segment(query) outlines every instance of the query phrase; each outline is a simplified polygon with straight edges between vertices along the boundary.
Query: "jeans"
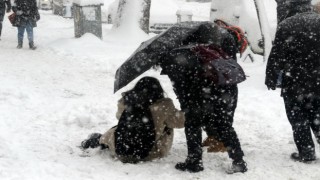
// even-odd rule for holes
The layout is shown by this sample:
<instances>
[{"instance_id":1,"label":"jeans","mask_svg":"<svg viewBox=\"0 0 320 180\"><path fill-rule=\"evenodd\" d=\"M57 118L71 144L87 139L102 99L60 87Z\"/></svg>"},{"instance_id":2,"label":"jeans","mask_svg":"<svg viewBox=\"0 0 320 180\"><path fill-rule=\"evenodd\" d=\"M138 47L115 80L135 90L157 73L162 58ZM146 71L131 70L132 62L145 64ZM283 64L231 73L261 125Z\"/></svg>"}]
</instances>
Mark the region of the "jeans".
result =
<instances>
[{"instance_id":1,"label":"jeans","mask_svg":"<svg viewBox=\"0 0 320 180\"><path fill-rule=\"evenodd\" d=\"M21 44L23 43L25 29L27 31L28 39L29 43L32 43L33 41L33 28L32 24L28 21L26 25L27 26L22 26L18 27L18 43Z\"/></svg>"}]
</instances>

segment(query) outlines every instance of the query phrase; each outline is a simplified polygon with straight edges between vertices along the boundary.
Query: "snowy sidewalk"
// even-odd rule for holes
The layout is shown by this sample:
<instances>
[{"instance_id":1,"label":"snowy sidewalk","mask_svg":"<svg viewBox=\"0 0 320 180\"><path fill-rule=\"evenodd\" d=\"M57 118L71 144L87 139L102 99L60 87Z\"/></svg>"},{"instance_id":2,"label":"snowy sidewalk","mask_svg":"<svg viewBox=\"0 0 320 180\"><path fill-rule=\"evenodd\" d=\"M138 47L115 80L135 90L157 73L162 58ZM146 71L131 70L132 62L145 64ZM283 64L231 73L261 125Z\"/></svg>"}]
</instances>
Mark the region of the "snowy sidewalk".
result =
<instances>
[{"instance_id":1,"label":"snowy sidewalk","mask_svg":"<svg viewBox=\"0 0 320 180\"><path fill-rule=\"evenodd\" d=\"M241 63L249 77L247 81L239 85L239 101L234 123L245 153L249 171L244 174L228 175L224 172L232 161L225 154L208 154L204 152L204 161L205 171L195 174L180 172L174 169L175 162L183 161L186 156L186 144L183 130L176 131L174 144L169 156L159 160L134 165L122 163L109 157L109 153L96 150L81 151L78 147L80 143L91 132L103 132L116 124L115 116L116 104L120 94L113 94L113 84L115 71L122 62L129 56L144 38L139 41L130 41L126 43L107 36L110 26L104 24L104 41L100 40L89 34L79 39L73 38L73 20L51 15L51 12L41 11L41 19L35 31L35 42L38 46L38 50L32 51L28 49L26 39L22 50L17 50L16 30L5 20L2 40L0 44L0 179L7 180L15 179L22 180L64 179L68 180L107 179L238 179L320 179L320 161L309 165L293 162L289 158L290 153L295 151L290 126L286 118L282 100L279 95L279 91L274 92L268 91L264 85L264 78L265 64L258 62L253 64L248 61ZM158 72L151 71L146 74L159 77L169 97L175 98L171 85L167 77L160 76ZM316 151L319 157L319 145ZM256 58L262 62L261 57Z\"/></svg>"}]
</instances>

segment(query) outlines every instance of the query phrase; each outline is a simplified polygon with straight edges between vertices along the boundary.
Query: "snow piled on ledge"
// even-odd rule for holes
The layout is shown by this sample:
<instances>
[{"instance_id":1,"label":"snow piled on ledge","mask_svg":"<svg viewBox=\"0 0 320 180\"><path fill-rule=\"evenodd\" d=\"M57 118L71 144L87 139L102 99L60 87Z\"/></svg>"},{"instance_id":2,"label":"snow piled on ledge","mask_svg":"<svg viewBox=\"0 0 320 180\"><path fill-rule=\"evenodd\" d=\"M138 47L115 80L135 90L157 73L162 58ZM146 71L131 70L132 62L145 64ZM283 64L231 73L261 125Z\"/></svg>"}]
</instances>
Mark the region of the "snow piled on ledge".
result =
<instances>
[{"instance_id":1,"label":"snow piled on ledge","mask_svg":"<svg viewBox=\"0 0 320 180\"><path fill-rule=\"evenodd\" d=\"M96 5L102 5L104 4L104 0L73 0L73 3L77 4L81 6Z\"/></svg>"}]
</instances>

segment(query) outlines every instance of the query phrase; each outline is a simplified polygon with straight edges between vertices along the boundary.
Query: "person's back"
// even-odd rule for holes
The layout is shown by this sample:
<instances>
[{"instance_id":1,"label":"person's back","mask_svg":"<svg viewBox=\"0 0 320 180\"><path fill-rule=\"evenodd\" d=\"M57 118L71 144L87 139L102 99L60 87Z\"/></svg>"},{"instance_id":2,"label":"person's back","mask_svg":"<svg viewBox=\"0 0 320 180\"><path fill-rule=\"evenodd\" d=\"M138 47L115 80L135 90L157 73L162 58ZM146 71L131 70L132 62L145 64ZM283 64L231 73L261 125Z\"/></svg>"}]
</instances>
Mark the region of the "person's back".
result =
<instances>
[{"instance_id":1,"label":"person's back","mask_svg":"<svg viewBox=\"0 0 320 180\"><path fill-rule=\"evenodd\" d=\"M194 58L189 50L189 49L178 48L171 51L170 53L163 57L161 64L162 70L161 74L168 75L173 84L174 89L175 93L178 97L182 110L188 111L188 109L193 108L200 107L200 105L203 101L203 97L207 96L203 90L203 88L208 88L212 86L211 82L201 76L202 73L204 73L198 59ZM199 33L196 32L195 35L187 39L184 43L187 46L194 44L208 44L212 42L220 47L233 58L236 59L236 43L233 37L227 30L216 25L215 28L215 32L209 32L205 30L199 30Z\"/></svg>"},{"instance_id":2,"label":"person's back","mask_svg":"<svg viewBox=\"0 0 320 180\"><path fill-rule=\"evenodd\" d=\"M320 83L314 83L320 81L319 71L320 67L320 31L319 33L320 25L320 15L312 12L307 12L305 13L301 13L286 19L279 24L275 41L278 51L274 51L270 56L270 61L267 66L278 66L278 64L272 63L275 59L281 59L281 63L280 66L283 67L284 73L282 87L285 93L301 95L299 94L317 93L319 96Z\"/></svg>"}]
</instances>

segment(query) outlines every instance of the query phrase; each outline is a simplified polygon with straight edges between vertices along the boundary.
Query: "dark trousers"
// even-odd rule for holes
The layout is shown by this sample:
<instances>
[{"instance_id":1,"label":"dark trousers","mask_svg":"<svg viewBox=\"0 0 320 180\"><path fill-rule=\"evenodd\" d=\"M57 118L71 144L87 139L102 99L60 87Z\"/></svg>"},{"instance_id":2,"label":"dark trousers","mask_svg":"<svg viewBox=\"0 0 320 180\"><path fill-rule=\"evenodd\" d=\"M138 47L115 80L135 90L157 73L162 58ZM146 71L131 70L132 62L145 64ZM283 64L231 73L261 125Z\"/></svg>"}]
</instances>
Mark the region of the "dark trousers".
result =
<instances>
[{"instance_id":1,"label":"dark trousers","mask_svg":"<svg viewBox=\"0 0 320 180\"><path fill-rule=\"evenodd\" d=\"M2 21L0 21L0 36L1 38L2 28Z\"/></svg>"},{"instance_id":2,"label":"dark trousers","mask_svg":"<svg viewBox=\"0 0 320 180\"><path fill-rule=\"evenodd\" d=\"M2 26L3 23L4 14L2 15L1 13L0 16L0 37L2 32L2 28L3 24Z\"/></svg>"},{"instance_id":3,"label":"dark trousers","mask_svg":"<svg viewBox=\"0 0 320 180\"><path fill-rule=\"evenodd\" d=\"M313 158L315 155L315 146L312 137L311 130L312 130L319 144L320 142L320 97L297 96L283 95L287 116L289 121L292 127L294 140L300 155L301 156L306 159Z\"/></svg>"},{"instance_id":4,"label":"dark trousers","mask_svg":"<svg viewBox=\"0 0 320 180\"><path fill-rule=\"evenodd\" d=\"M188 151L188 158L196 160L202 159L202 149L201 145L202 139L202 126L210 136L210 132L212 132L217 136L218 140L224 143L228 150L229 157L233 159L240 159L244 156L239 140L235 131L232 126L234 113L237 105L237 95L238 93L237 86L231 86L233 87L213 88L211 91L209 96L205 96L202 100L200 106L194 106L187 110L185 114L186 119L185 126L185 132L187 141Z\"/></svg>"}]
</instances>

